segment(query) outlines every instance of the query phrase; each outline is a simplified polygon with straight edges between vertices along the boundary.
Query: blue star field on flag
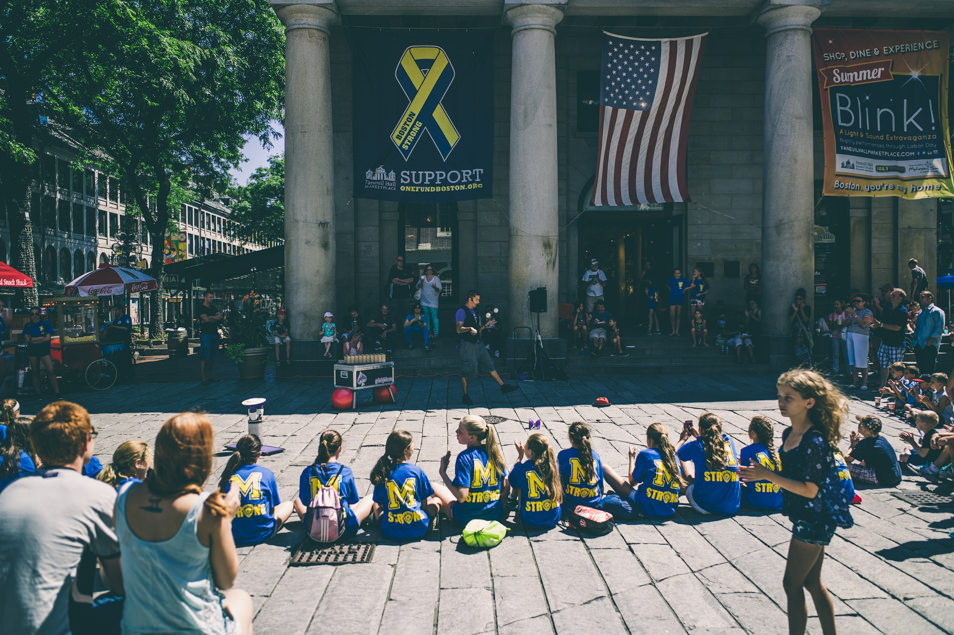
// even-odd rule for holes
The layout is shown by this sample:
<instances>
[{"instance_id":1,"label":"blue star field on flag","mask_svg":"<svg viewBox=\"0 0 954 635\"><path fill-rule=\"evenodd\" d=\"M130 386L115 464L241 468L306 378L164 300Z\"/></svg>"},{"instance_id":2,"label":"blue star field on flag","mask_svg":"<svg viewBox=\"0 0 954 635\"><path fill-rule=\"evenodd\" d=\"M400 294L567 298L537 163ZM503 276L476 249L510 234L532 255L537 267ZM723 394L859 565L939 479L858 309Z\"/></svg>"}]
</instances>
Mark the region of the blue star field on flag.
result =
<instances>
[{"instance_id":1,"label":"blue star field on flag","mask_svg":"<svg viewBox=\"0 0 954 635\"><path fill-rule=\"evenodd\" d=\"M602 67L604 76L601 85L601 105L634 110L648 110L651 106L655 95L659 73L661 45L659 41L633 40L609 36L608 46L605 47Z\"/></svg>"}]
</instances>

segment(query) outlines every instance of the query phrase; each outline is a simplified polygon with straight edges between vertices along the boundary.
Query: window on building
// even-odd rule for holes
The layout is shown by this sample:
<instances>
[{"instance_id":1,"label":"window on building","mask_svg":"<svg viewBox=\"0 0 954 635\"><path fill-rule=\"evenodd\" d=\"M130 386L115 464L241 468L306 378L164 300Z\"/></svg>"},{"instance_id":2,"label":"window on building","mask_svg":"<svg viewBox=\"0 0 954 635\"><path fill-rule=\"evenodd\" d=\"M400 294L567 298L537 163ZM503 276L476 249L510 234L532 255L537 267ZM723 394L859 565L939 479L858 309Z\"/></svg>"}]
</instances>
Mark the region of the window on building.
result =
<instances>
[{"instance_id":1,"label":"window on building","mask_svg":"<svg viewBox=\"0 0 954 635\"><path fill-rule=\"evenodd\" d=\"M117 205L119 201L118 181L114 178L109 177L108 180L108 192L107 196L109 201L113 206Z\"/></svg>"},{"instance_id":2,"label":"window on building","mask_svg":"<svg viewBox=\"0 0 954 635\"><path fill-rule=\"evenodd\" d=\"M44 227L48 229L56 229L56 198L49 196L44 196L42 200L42 222Z\"/></svg>"},{"instance_id":3,"label":"window on building","mask_svg":"<svg viewBox=\"0 0 954 635\"><path fill-rule=\"evenodd\" d=\"M71 206L69 201L65 199L58 199L58 229L61 231L68 232L71 228L71 215L70 210Z\"/></svg>"},{"instance_id":4,"label":"window on building","mask_svg":"<svg viewBox=\"0 0 954 635\"><path fill-rule=\"evenodd\" d=\"M59 269L58 278L68 282L73 279L72 272L72 255L68 249L63 248L60 250L59 265Z\"/></svg>"},{"instance_id":5,"label":"window on building","mask_svg":"<svg viewBox=\"0 0 954 635\"><path fill-rule=\"evenodd\" d=\"M98 223L97 231L98 235L103 237L107 236L107 217L108 211L104 209L97 209Z\"/></svg>"},{"instance_id":6,"label":"window on building","mask_svg":"<svg viewBox=\"0 0 954 635\"><path fill-rule=\"evenodd\" d=\"M120 218L119 214L110 213L109 224L110 236L114 238L119 231L120 222Z\"/></svg>"},{"instance_id":7,"label":"window on building","mask_svg":"<svg viewBox=\"0 0 954 635\"><path fill-rule=\"evenodd\" d=\"M70 182L70 167L68 162L57 157L57 187L63 189L68 189Z\"/></svg>"},{"instance_id":8,"label":"window on building","mask_svg":"<svg viewBox=\"0 0 954 635\"><path fill-rule=\"evenodd\" d=\"M94 251L90 251L86 257L86 271L91 271L97 268L96 255Z\"/></svg>"},{"instance_id":9,"label":"window on building","mask_svg":"<svg viewBox=\"0 0 954 635\"><path fill-rule=\"evenodd\" d=\"M72 230L74 234L83 235L85 228L85 206L74 203L72 211Z\"/></svg>"},{"instance_id":10,"label":"window on building","mask_svg":"<svg viewBox=\"0 0 954 635\"><path fill-rule=\"evenodd\" d=\"M71 180L72 190L74 194L82 195L84 184L84 170L76 164L71 164Z\"/></svg>"},{"instance_id":11,"label":"window on building","mask_svg":"<svg viewBox=\"0 0 954 635\"><path fill-rule=\"evenodd\" d=\"M73 276L70 280L81 275L86 272L85 267L86 261L85 256L82 250L78 249L74 252L73 263Z\"/></svg>"},{"instance_id":12,"label":"window on building","mask_svg":"<svg viewBox=\"0 0 954 635\"><path fill-rule=\"evenodd\" d=\"M125 188L120 187L118 195L119 203L125 205L126 203L126 195L124 189ZM153 210L155 209L153 206Z\"/></svg>"},{"instance_id":13,"label":"window on building","mask_svg":"<svg viewBox=\"0 0 954 635\"><path fill-rule=\"evenodd\" d=\"M87 207L85 211L85 215L86 229L85 234L88 236L96 236L96 230L97 210L92 207Z\"/></svg>"},{"instance_id":14,"label":"window on building","mask_svg":"<svg viewBox=\"0 0 954 635\"><path fill-rule=\"evenodd\" d=\"M406 266L415 274L420 266L429 265L433 266L442 283L441 297L456 301L456 286L454 282L454 274L457 268L457 247L455 238L457 223L457 204L452 203L436 205L413 205L403 204L399 206L399 221L403 239L399 247L399 253L406 257Z\"/></svg>"},{"instance_id":15,"label":"window on building","mask_svg":"<svg viewBox=\"0 0 954 635\"><path fill-rule=\"evenodd\" d=\"M43 253L43 274L46 281L55 281L57 277L57 268L56 251L54 247L50 246L47 246Z\"/></svg>"},{"instance_id":16,"label":"window on building","mask_svg":"<svg viewBox=\"0 0 954 635\"><path fill-rule=\"evenodd\" d=\"M92 170L84 170L85 184L85 194L88 196L95 196L96 189L95 186L96 185L95 172Z\"/></svg>"},{"instance_id":17,"label":"window on building","mask_svg":"<svg viewBox=\"0 0 954 635\"><path fill-rule=\"evenodd\" d=\"M581 70L577 72L577 99L575 104L577 112L577 132L594 132L598 130L599 124L599 101L600 97L599 70L593 69L591 70Z\"/></svg>"},{"instance_id":18,"label":"window on building","mask_svg":"<svg viewBox=\"0 0 954 635\"><path fill-rule=\"evenodd\" d=\"M43 154L41 161L41 174L42 182L46 185L53 187L55 186L56 174L56 165L55 156L48 154Z\"/></svg>"}]
</instances>

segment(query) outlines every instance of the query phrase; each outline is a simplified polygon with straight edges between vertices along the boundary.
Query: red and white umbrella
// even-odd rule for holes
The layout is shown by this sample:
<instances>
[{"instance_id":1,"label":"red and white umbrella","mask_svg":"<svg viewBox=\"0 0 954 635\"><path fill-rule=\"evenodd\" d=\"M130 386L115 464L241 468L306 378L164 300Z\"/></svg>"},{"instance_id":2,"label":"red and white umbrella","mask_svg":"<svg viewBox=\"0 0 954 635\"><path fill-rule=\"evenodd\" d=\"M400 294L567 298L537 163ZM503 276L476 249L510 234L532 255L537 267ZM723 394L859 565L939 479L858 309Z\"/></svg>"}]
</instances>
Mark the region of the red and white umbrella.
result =
<instances>
[{"instance_id":1,"label":"red and white umbrella","mask_svg":"<svg viewBox=\"0 0 954 635\"><path fill-rule=\"evenodd\" d=\"M0 262L0 287L11 287L28 288L34 286L34 279L25 274L4 263Z\"/></svg>"},{"instance_id":2,"label":"red and white umbrella","mask_svg":"<svg viewBox=\"0 0 954 635\"><path fill-rule=\"evenodd\" d=\"M158 285L156 280L142 272L129 268L104 264L100 264L98 269L86 273L76 278L65 287L65 295L70 296L77 296L122 295L126 293L146 292L156 290Z\"/></svg>"}]
</instances>

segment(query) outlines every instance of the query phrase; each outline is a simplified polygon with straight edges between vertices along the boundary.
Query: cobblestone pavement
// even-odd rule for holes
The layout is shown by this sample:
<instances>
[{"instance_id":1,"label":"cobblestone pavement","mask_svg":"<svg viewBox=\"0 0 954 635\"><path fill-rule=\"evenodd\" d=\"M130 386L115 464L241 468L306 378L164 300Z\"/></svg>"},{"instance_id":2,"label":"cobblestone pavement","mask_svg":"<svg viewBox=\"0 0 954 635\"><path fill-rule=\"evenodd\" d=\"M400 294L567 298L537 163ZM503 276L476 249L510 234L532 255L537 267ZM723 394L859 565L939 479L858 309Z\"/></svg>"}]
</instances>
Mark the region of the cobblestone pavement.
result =
<instances>
[{"instance_id":1,"label":"cobblestone pavement","mask_svg":"<svg viewBox=\"0 0 954 635\"><path fill-rule=\"evenodd\" d=\"M400 546L381 541L369 565L286 567L292 549L301 536L301 524L294 523L269 543L239 550L243 562L237 586L249 591L255 600L257 633L526 633L735 631L764 634L786 631L782 574L791 526L784 517L743 511L734 518L711 519L695 514L684 500L677 515L669 521L624 524L605 537L585 538L560 530L529 536L518 527L494 550L474 552L463 548L458 535L444 522L440 537ZM247 429L241 399L252 396L267 396L264 442L285 448L285 452L260 461L276 473L283 500L295 496L300 472L317 454L317 434L331 426L344 435L343 461L353 467L361 492L370 492L369 473L392 429L405 429L415 434L416 462L436 481L439 457L447 450L459 452L453 432L466 409L459 404L460 384L456 377L399 378L396 406L365 405L356 412L331 412L329 380L268 383L221 381L204 388L192 382L119 386L105 393L77 393L71 397L91 410L98 430L97 454L106 462L118 443L133 436L151 441L162 422L177 411L196 407L208 411L221 444L236 440ZM479 380L471 393L478 405L471 413L506 417L497 425L509 464L516 458L513 441L524 438L528 418L542 418L544 431L559 447L567 447L567 425L581 419L593 425L594 445L604 462L625 473L627 447L644 446L646 426L658 420L666 424L674 437L683 421L710 410L720 415L739 449L748 443L745 432L750 417L758 413L780 420L774 401L774 376L746 374L712 377L701 373L665 376L585 376L562 382L522 382L518 391L504 397L489 380ZM926 633L954 631L954 540L947 535L953 525L951 507L914 506L883 491L862 489L863 503L853 508L856 527L838 533L827 553L823 577L835 598L838 626L843 633ZM886 435L899 450L898 432L909 427L898 419L884 416ZM920 477L906 477L900 488L917 491L928 487ZM851 400L852 414L874 413L873 403ZM607 396L614 405L600 409L590 406L597 396ZM23 413L34 413L40 404L26 401ZM217 475L227 459L223 452L216 460ZM820 632L816 618L811 618L809 632Z\"/></svg>"}]
</instances>

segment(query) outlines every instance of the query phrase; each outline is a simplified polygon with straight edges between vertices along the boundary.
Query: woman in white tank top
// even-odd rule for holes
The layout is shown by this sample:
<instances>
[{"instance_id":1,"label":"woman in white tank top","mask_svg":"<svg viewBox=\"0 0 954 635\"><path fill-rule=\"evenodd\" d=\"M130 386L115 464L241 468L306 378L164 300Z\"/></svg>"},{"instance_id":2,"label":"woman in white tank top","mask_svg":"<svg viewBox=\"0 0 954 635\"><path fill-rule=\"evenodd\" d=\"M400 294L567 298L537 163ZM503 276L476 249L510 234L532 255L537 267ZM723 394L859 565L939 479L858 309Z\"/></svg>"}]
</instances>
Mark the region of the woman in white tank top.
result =
<instances>
[{"instance_id":1,"label":"woman in white tank top","mask_svg":"<svg viewBox=\"0 0 954 635\"><path fill-rule=\"evenodd\" d=\"M122 626L123 634L167 632L221 635L233 633L251 634L252 604L247 592L231 588L238 572L238 559L231 531L231 522L239 503L236 487L230 495L202 493L202 487L212 471L213 433L208 419L197 413L182 413L167 421L156 437L154 471L146 481L128 488L117 498L115 522L121 550L121 565L126 593Z\"/></svg>"}]
</instances>

